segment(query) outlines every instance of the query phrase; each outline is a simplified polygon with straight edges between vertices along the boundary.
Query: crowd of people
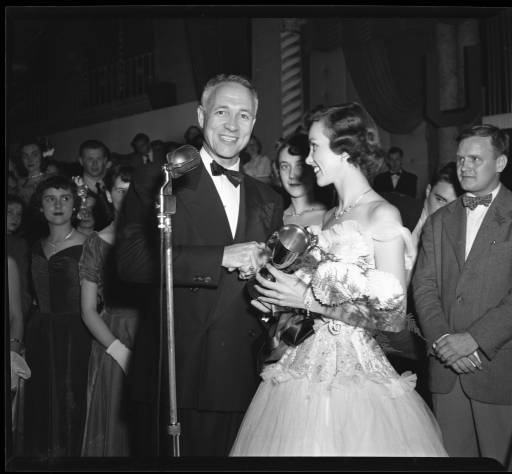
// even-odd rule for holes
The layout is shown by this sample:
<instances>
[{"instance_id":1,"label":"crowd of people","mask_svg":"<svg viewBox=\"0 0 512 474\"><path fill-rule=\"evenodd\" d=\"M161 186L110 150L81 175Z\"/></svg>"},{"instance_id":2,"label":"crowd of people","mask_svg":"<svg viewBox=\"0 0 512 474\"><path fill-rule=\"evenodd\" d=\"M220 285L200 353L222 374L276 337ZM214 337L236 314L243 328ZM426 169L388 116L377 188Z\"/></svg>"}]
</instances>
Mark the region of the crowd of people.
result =
<instances>
[{"instance_id":1,"label":"crowd of people","mask_svg":"<svg viewBox=\"0 0 512 474\"><path fill-rule=\"evenodd\" d=\"M237 75L217 75L205 85L198 108L198 124L188 127L183 140L197 149L201 163L175 182L176 212L173 218L173 261L176 385L182 456L366 456L491 457L512 470L512 193L499 179L507 164L508 138L504 131L489 125L476 125L461 132L456 155L437 171L426 188L424 201L417 198L417 177L402 168L404 151L396 146L384 152L375 122L358 103L317 107L305 116L305 123L290 136L279 139L272 154L263 152L261 141L252 133L260 100L249 80ZM18 160L9 172L6 224L8 255L12 422L17 455L45 457L76 456L156 456L168 454L167 343L162 319L160 233L155 205L163 177L162 166L181 144L156 140L141 132L131 140L132 155L113 154L100 140L87 140L79 146L77 168L49 161L38 141L22 143ZM276 240L283 226L302 230L310 244L290 269L272 265L276 249L292 252ZM263 348L273 347L273 356L262 360ZM250 279L257 295L246 291Z\"/></svg>"}]
</instances>

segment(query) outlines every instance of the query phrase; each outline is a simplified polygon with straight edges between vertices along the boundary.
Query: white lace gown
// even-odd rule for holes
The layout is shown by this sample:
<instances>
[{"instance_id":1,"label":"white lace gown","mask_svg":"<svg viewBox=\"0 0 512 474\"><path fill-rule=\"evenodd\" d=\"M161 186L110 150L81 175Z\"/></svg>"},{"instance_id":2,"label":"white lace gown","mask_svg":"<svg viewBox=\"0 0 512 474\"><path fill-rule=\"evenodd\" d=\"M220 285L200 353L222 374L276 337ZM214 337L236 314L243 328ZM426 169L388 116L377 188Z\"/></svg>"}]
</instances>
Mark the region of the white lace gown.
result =
<instances>
[{"instance_id":1,"label":"white lace gown","mask_svg":"<svg viewBox=\"0 0 512 474\"><path fill-rule=\"evenodd\" d=\"M289 347L279 361L266 367L261 374L263 380L254 397L244 419L231 452L230 456L392 456L396 457L415 456L446 456L438 424L429 408L415 390L416 376L410 373L397 374L378 344L366 329L335 320L316 320L314 334L297 347ZM362 231L355 221L346 221L323 232L325 239L336 239L337 249L344 258L353 259L362 256L373 262L373 242L402 236L406 245L405 265L410 269L412 249L410 231L395 224L373 231Z\"/></svg>"}]
</instances>

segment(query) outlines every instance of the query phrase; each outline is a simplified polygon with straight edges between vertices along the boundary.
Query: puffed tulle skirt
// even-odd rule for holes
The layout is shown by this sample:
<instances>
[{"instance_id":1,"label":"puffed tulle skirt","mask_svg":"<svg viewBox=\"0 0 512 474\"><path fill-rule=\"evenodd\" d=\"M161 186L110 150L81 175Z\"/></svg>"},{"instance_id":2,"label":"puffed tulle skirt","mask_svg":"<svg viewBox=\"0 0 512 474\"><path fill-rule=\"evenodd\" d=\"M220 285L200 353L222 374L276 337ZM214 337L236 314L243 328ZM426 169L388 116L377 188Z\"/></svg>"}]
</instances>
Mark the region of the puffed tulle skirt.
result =
<instances>
[{"instance_id":1,"label":"puffed tulle skirt","mask_svg":"<svg viewBox=\"0 0 512 474\"><path fill-rule=\"evenodd\" d=\"M293 378L277 383L269 379L261 383L245 416L233 447L230 456L352 456L358 457L377 456L405 457L410 456L447 457L439 427L430 409L414 389L417 376L407 373L387 383L381 383L359 375L338 378L338 383L312 382L307 378Z\"/></svg>"}]
</instances>

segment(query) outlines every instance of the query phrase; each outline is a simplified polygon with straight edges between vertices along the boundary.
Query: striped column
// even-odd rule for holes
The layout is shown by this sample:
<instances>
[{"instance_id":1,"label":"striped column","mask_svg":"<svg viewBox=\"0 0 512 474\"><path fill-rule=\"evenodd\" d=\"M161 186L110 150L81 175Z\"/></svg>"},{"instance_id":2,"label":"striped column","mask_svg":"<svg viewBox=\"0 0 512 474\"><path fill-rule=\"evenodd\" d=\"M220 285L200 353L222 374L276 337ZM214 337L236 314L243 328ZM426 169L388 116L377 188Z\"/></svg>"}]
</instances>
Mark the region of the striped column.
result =
<instances>
[{"instance_id":1,"label":"striped column","mask_svg":"<svg viewBox=\"0 0 512 474\"><path fill-rule=\"evenodd\" d=\"M298 19L283 19L280 37L281 43L281 108L282 136L286 137L293 133L302 122L303 108L302 74L301 53L301 42L300 29L301 21Z\"/></svg>"}]
</instances>

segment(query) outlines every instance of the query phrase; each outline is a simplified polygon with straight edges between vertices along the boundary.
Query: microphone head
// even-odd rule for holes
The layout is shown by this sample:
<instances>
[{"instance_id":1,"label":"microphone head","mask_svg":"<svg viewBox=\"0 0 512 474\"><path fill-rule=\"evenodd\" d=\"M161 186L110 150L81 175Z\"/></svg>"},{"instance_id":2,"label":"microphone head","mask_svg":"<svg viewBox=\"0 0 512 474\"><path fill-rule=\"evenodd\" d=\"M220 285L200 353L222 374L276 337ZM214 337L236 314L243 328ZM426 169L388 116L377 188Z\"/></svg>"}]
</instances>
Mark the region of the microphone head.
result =
<instances>
[{"instance_id":1,"label":"microphone head","mask_svg":"<svg viewBox=\"0 0 512 474\"><path fill-rule=\"evenodd\" d=\"M168 163L165 167L170 173L172 178L177 178L194 169L200 164L201 158L197 149L191 145L186 144L167 154L166 156Z\"/></svg>"}]
</instances>

